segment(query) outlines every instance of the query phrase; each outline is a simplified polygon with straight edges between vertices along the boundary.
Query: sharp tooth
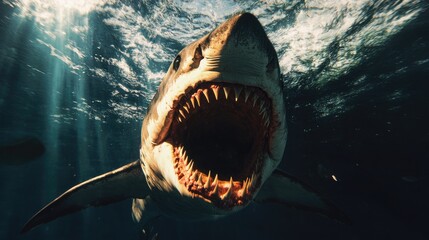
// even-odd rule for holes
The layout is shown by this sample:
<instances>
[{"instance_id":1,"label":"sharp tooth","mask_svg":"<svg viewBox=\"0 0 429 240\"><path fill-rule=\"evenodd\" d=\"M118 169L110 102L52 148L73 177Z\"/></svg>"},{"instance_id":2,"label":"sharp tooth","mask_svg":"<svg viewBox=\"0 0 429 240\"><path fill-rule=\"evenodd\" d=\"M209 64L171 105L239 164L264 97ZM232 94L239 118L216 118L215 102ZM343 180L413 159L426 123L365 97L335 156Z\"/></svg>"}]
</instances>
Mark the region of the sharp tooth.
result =
<instances>
[{"instance_id":1,"label":"sharp tooth","mask_svg":"<svg viewBox=\"0 0 429 240\"><path fill-rule=\"evenodd\" d=\"M209 90L205 89L204 88L203 93L205 96L208 103L210 102L209 98L208 91Z\"/></svg>"},{"instance_id":2,"label":"sharp tooth","mask_svg":"<svg viewBox=\"0 0 429 240\"><path fill-rule=\"evenodd\" d=\"M182 122L182 120L180 116L179 115L178 120L181 124Z\"/></svg>"},{"instance_id":3,"label":"sharp tooth","mask_svg":"<svg viewBox=\"0 0 429 240\"><path fill-rule=\"evenodd\" d=\"M263 115L264 120L267 120L268 119L268 115L266 111L265 112L264 110Z\"/></svg>"},{"instance_id":4,"label":"sharp tooth","mask_svg":"<svg viewBox=\"0 0 429 240\"><path fill-rule=\"evenodd\" d=\"M259 98L255 93L253 100L253 107L257 106L256 105L256 101L257 102Z\"/></svg>"},{"instance_id":5,"label":"sharp tooth","mask_svg":"<svg viewBox=\"0 0 429 240\"><path fill-rule=\"evenodd\" d=\"M225 194L221 197L222 199L223 200L230 197L232 192L233 183L233 179L231 176L230 180L230 184L229 188Z\"/></svg>"},{"instance_id":6,"label":"sharp tooth","mask_svg":"<svg viewBox=\"0 0 429 240\"><path fill-rule=\"evenodd\" d=\"M186 102L186 104L188 112L189 114L189 110L191 109L191 104L188 102L190 101Z\"/></svg>"},{"instance_id":7,"label":"sharp tooth","mask_svg":"<svg viewBox=\"0 0 429 240\"><path fill-rule=\"evenodd\" d=\"M190 172L192 171L194 162L192 160L190 161L189 162L186 168L187 171ZM187 157L186 158L187 160Z\"/></svg>"},{"instance_id":8,"label":"sharp tooth","mask_svg":"<svg viewBox=\"0 0 429 240\"><path fill-rule=\"evenodd\" d=\"M246 178L246 179L243 183L243 184L241 191L242 189L241 194L243 197L245 193L246 193L248 181L248 178Z\"/></svg>"},{"instance_id":9,"label":"sharp tooth","mask_svg":"<svg viewBox=\"0 0 429 240\"><path fill-rule=\"evenodd\" d=\"M214 87L213 89L212 87L212 90L214 94L216 100L218 100L219 90L219 88L218 87Z\"/></svg>"},{"instance_id":10,"label":"sharp tooth","mask_svg":"<svg viewBox=\"0 0 429 240\"><path fill-rule=\"evenodd\" d=\"M193 96L190 100L193 108L195 108L195 99Z\"/></svg>"},{"instance_id":11,"label":"sharp tooth","mask_svg":"<svg viewBox=\"0 0 429 240\"><path fill-rule=\"evenodd\" d=\"M198 177L197 183L199 184L197 185L203 185L202 180L202 173L200 173Z\"/></svg>"},{"instance_id":12,"label":"sharp tooth","mask_svg":"<svg viewBox=\"0 0 429 240\"><path fill-rule=\"evenodd\" d=\"M216 174L212 184L212 186L217 186L218 182L218 174Z\"/></svg>"},{"instance_id":13,"label":"sharp tooth","mask_svg":"<svg viewBox=\"0 0 429 240\"><path fill-rule=\"evenodd\" d=\"M179 112L181 116L185 119L186 119L186 117L182 110L180 109L179 108Z\"/></svg>"},{"instance_id":14,"label":"sharp tooth","mask_svg":"<svg viewBox=\"0 0 429 240\"><path fill-rule=\"evenodd\" d=\"M191 161L190 170L194 170L193 169L194 162L192 161Z\"/></svg>"},{"instance_id":15,"label":"sharp tooth","mask_svg":"<svg viewBox=\"0 0 429 240\"><path fill-rule=\"evenodd\" d=\"M187 106L183 106L183 108L189 115L189 108Z\"/></svg>"},{"instance_id":16,"label":"sharp tooth","mask_svg":"<svg viewBox=\"0 0 429 240\"><path fill-rule=\"evenodd\" d=\"M184 164L187 168L188 164L188 158L185 157L184 160ZM183 159L183 156L182 157Z\"/></svg>"},{"instance_id":17,"label":"sharp tooth","mask_svg":"<svg viewBox=\"0 0 429 240\"><path fill-rule=\"evenodd\" d=\"M218 192L218 187L217 180L215 186L214 184L214 188L210 193L210 195L215 194L219 193Z\"/></svg>"},{"instance_id":18,"label":"sharp tooth","mask_svg":"<svg viewBox=\"0 0 429 240\"><path fill-rule=\"evenodd\" d=\"M240 94L242 90L242 88L240 87L234 87L235 95L235 100L237 103Z\"/></svg>"},{"instance_id":19,"label":"sharp tooth","mask_svg":"<svg viewBox=\"0 0 429 240\"><path fill-rule=\"evenodd\" d=\"M253 173L249 181L248 182L247 187L247 191L250 192L250 187L252 186L253 178Z\"/></svg>"},{"instance_id":20,"label":"sharp tooth","mask_svg":"<svg viewBox=\"0 0 429 240\"><path fill-rule=\"evenodd\" d=\"M260 108L260 112L266 112L267 106L266 108L267 104L266 105L265 101L262 100L259 107Z\"/></svg>"},{"instance_id":21,"label":"sharp tooth","mask_svg":"<svg viewBox=\"0 0 429 240\"><path fill-rule=\"evenodd\" d=\"M207 180L205 184L204 183L204 188L207 189L209 188L210 184L210 179L211 173L209 170Z\"/></svg>"},{"instance_id":22,"label":"sharp tooth","mask_svg":"<svg viewBox=\"0 0 429 240\"><path fill-rule=\"evenodd\" d=\"M195 96L195 98L197 102L198 106L201 106L200 101L200 95L198 92Z\"/></svg>"},{"instance_id":23,"label":"sharp tooth","mask_svg":"<svg viewBox=\"0 0 429 240\"><path fill-rule=\"evenodd\" d=\"M256 177L255 173L253 173L247 187L248 192L249 190L249 189L254 187L256 183Z\"/></svg>"},{"instance_id":24,"label":"sharp tooth","mask_svg":"<svg viewBox=\"0 0 429 240\"><path fill-rule=\"evenodd\" d=\"M192 175L191 178L191 180L195 181L196 180L196 176L198 172L199 171L195 170Z\"/></svg>"},{"instance_id":25,"label":"sharp tooth","mask_svg":"<svg viewBox=\"0 0 429 240\"><path fill-rule=\"evenodd\" d=\"M247 89L245 89L245 101L246 103L251 93L251 91Z\"/></svg>"},{"instance_id":26,"label":"sharp tooth","mask_svg":"<svg viewBox=\"0 0 429 240\"><path fill-rule=\"evenodd\" d=\"M180 146L179 149L179 156L182 157L183 155L183 151L184 147L182 146Z\"/></svg>"},{"instance_id":27,"label":"sharp tooth","mask_svg":"<svg viewBox=\"0 0 429 240\"><path fill-rule=\"evenodd\" d=\"M229 91L230 93L230 88L228 87L223 87L224 92L225 96L225 99L228 99Z\"/></svg>"},{"instance_id":28,"label":"sharp tooth","mask_svg":"<svg viewBox=\"0 0 429 240\"><path fill-rule=\"evenodd\" d=\"M263 113L265 110L264 104L265 105L263 100L261 100L261 102L259 104L259 113L262 114L263 114Z\"/></svg>"}]
</instances>

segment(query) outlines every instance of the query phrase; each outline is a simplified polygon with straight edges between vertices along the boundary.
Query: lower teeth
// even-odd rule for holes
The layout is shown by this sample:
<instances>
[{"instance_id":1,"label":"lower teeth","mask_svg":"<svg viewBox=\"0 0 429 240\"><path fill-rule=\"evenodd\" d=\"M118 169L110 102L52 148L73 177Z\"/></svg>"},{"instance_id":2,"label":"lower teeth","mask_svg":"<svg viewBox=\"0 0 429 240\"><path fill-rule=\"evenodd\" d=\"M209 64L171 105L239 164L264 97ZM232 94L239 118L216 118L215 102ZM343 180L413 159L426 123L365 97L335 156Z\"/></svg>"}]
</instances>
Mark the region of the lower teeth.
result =
<instances>
[{"instance_id":1,"label":"lower teeth","mask_svg":"<svg viewBox=\"0 0 429 240\"><path fill-rule=\"evenodd\" d=\"M186 152L183 147L178 147L178 159L175 164L176 172L179 178L187 188L193 192L193 194L199 194L194 191L198 191L200 195L205 195L211 197L217 196L215 197L222 200L227 200L234 196L238 200L244 197L251 192L251 190L256 182L256 175L257 174L253 173L250 178L246 178L245 180L242 180L238 187L236 181L234 186L233 176L232 178L231 176L229 181L220 181L218 178L218 174L216 174L212 180L212 174L210 170L207 175L205 175L197 170L198 169L193 169L194 165L194 161L188 159ZM220 195L221 190L219 189L223 189L224 193ZM181 160L182 164L179 164Z\"/></svg>"}]
</instances>

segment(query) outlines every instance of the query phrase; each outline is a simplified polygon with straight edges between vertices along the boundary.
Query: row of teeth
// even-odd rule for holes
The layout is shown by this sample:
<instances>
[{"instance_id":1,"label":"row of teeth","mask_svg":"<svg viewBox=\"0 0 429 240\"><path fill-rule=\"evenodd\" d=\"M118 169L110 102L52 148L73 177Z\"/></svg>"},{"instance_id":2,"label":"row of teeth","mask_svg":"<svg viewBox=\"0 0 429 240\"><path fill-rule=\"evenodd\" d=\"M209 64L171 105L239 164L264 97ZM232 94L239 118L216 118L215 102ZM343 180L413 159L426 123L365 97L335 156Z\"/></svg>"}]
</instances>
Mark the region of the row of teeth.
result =
<instances>
[{"instance_id":1,"label":"row of teeth","mask_svg":"<svg viewBox=\"0 0 429 240\"><path fill-rule=\"evenodd\" d=\"M224 181L218 179L218 174L215 174L214 180L211 182L211 171L209 171L207 175L206 181L204 184L203 177L205 175L197 170L193 170L194 161L188 159L186 152L183 147L179 147L179 157L184 160L185 167L185 171L180 174L179 176L179 180L184 177L190 180L190 185L197 183L198 189L212 190L209 193L210 196L215 195L213 194L219 195L218 188L219 181ZM238 190L237 197L243 197L247 193L251 192L251 189L255 188L256 182L256 175L254 172L251 177L243 180L241 184L241 188ZM229 182L229 186L226 192L219 197L223 200L227 200L232 196L234 183L240 183L234 181L232 177L230 177ZM178 160L175 164L176 170L178 166Z\"/></svg>"},{"instance_id":2,"label":"row of teeth","mask_svg":"<svg viewBox=\"0 0 429 240\"><path fill-rule=\"evenodd\" d=\"M181 122L188 117L190 112L198 107L201 107L201 102L203 98L208 104L211 101L219 101L224 95L226 101L230 98L234 98L235 102L237 102L241 99L246 103L248 102L252 104L254 108L259 107L259 115L261 115L264 123L267 128L270 122L269 105L263 98L258 96L258 94L252 94L253 91L251 89L237 86L238 87L232 87L211 86L210 88L202 89L198 89L179 110L179 114L177 120ZM223 96L218 93L221 91L223 92ZM252 95L252 97L249 96Z\"/></svg>"}]
</instances>

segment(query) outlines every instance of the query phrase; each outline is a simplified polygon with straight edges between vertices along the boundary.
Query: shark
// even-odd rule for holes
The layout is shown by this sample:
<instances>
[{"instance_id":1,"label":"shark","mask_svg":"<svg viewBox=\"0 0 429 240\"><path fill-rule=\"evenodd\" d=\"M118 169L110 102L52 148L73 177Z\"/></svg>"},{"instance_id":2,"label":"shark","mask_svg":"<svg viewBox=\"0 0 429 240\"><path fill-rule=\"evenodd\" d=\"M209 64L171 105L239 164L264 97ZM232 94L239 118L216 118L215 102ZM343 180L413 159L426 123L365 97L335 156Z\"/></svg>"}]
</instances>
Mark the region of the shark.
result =
<instances>
[{"instance_id":1,"label":"shark","mask_svg":"<svg viewBox=\"0 0 429 240\"><path fill-rule=\"evenodd\" d=\"M135 220L143 224L159 216L165 216L177 219L215 219L242 210L252 203L274 202L297 208L311 210L336 219L344 219L342 213L329 201L303 182L277 168L284 157L288 130L286 120L285 96L277 53L258 19L252 13L242 12L232 16L208 34L190 44L180 51L172 62L153 99L142 124L140 152L140 159L124 166L81 183L69 189L34 215L23 227L22 232L26 232L38 226L68 214L93 206L100 206L132 198L132 215Z\"/></svg>"}]
</instances>

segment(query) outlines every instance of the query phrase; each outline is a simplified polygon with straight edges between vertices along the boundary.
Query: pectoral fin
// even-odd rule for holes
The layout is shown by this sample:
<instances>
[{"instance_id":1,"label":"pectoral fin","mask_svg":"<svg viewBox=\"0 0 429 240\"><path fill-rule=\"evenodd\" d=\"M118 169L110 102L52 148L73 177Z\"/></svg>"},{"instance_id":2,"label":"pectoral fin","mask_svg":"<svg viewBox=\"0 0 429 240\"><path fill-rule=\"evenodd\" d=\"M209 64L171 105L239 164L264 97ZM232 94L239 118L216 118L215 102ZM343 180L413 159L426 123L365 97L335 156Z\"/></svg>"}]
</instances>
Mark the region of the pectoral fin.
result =
<instances>
[{"instance_id":1,"label":"pectoral fin","mask_svg":"<svg viewBox=\"0 0 429 240\"><path fill-rule=\"evenodd\" d=\"M282 171L277 169L273 173L267 180L262 187L255 200L255 202L261 202L259 203L269 202L282 204L299 209L308 210L319 213L338 220L345 223L350 223L349 219L331 203L323 198L308 186L295 178Z\"/></svg>"},{"instance_id":2,"label":"pectoral fin","mask_svg":"<svg viewBox=\"0 0 429 240\"><path fill-rule=\"evenodd\" d=\"M72 213L86 208L92 206L98 206L105 205L123 200L129 198L143 198L147 196L149 192L145 177L141 168L139 160L117 169L86 181L73 187L54 200L33 216L25 225L22 230L22 234L39 225L53 220L64 215Z\"/></svg>"}]
</instances>

